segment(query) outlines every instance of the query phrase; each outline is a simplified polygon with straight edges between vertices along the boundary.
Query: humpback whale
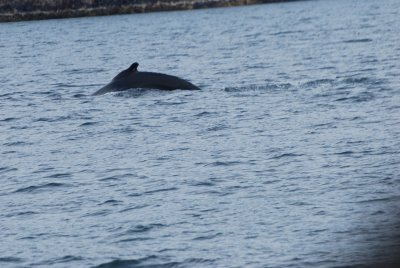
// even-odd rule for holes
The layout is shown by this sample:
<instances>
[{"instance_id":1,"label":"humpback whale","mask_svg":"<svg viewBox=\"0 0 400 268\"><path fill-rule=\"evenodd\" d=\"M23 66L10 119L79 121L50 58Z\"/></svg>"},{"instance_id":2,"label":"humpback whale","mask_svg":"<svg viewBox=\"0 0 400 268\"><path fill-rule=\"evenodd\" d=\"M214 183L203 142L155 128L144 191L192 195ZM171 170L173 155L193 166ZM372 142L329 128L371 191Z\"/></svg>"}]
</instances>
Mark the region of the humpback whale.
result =
<instances>
[{"instance_id":1,"label":"humpback whale","mask_svg":"<svg viewBox=\"0 0 400 268\"><path fill-rule=\"evenodd\" d=\"M186 90L197 90L201 89L189 82L185 80L175 76L165 74L150 72L141 72L137 69L139 65L136 61L130 67L125 70L121 71L118 75L113 78L111 82L92 94L95 95L101 95L110 92L115 92L127 90L127 89L140 88L152 89L169 90L181 89Z\"/></svg>"}]
</instances>

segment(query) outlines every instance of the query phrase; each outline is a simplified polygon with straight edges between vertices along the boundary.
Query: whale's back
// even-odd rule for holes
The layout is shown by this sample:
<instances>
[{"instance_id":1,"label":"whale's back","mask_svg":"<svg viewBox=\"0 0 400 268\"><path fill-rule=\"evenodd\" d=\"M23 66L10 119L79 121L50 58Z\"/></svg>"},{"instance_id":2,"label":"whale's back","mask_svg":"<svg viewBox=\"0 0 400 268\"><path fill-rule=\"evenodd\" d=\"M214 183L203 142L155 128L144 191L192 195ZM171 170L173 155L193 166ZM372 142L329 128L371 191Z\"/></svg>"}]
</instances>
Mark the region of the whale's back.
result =
<instances>
[{"instance_id":1,"label":"whale's back","mask_svg":"<svg viewBox=\"0 0 400 268\"><path fill-rule=\"evenodd\" d=\"M167 90L183 89L190 90L199 90L199 88L190 82L175 76L165 74L150 72L138 72L131 77L132 81L132 85L140 85L137 87L158 89Z\"/></svg>"},{"instance_id":2,"label":"whale's back","mask_svg":"<svg viewBox=\"0 0 400 268\"><path fill-rule=\"evenodd\" d=\"M150 72L136 72L130 75L125 75L120 78L118 74L109 84L108 84L93 94L94 95L101 95L109 92L113 92L136 88L146 88L150 89L171 90L181 89L186 90L199 90L199 88L190 82L175 76L165 74Z\"/></svg>"},{"instance_id":3,"label":"whale's back","mask_svg":"<svg viewBox=\"0 0 400 268\"><path fill-rule=\"evenodd\" d=\"M126 90L132 88L143 88L167 90L181 89L192 90L197 90L201 88L199 88L188 81L178 77L171 75L158 73L148 72L138 72L136 68L135 62L131 67L121 72L111 80L112 81L94 93L93 95L101 95L110 92L121 91ZM132 70L131 69L133 65L136 69Z\"/></svg>"}]
</instances>

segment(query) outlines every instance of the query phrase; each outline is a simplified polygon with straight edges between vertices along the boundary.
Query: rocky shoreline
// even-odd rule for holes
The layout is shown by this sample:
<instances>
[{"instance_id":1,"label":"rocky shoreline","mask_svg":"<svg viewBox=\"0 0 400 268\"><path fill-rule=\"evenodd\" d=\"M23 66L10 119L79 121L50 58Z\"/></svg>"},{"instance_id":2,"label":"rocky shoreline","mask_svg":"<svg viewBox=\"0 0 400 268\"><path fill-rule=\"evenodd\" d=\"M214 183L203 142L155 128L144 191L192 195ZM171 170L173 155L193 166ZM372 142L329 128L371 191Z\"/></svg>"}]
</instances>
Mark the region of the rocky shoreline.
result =
<instances>
[{"instance_id":1,"label":"rocky shoreline","mask_svg":"<svg viewBox=\"0 0 400 268\"><path fill-rule=\"evenodd\" d=\"M0 0L0 22L8 22L28 20L35 20L64 18L93 16L138 13L162 11L183 10L217 7L223 7L245 5L266 3L279 2L283 2L286 0L12 0Z\"/></svg>"}]
</instances>

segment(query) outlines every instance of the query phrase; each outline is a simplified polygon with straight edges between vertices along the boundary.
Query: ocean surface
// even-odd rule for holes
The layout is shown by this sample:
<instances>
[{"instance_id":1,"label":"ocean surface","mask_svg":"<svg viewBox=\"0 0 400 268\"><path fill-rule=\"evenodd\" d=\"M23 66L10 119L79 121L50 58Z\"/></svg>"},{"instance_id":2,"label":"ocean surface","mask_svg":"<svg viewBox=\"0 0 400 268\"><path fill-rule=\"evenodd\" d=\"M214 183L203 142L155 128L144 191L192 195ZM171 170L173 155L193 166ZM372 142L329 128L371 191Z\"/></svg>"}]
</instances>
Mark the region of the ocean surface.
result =
<instances>
[{"instance_id":1,"label":"ocean surface","mask_svg":"<svg viewBox=\"0 0 400 268\"><path fill-rule=\"evenodd\" d=\"M271 4L231 8L10 23L0 23L0 267L354 267L392 262L400 250L400 0L327 0ZM161 72L185 78L203 89L199 91L132 90L93 97L92 94L135 61L140 62L139 70Z\"/></svg>"}]
</instances>

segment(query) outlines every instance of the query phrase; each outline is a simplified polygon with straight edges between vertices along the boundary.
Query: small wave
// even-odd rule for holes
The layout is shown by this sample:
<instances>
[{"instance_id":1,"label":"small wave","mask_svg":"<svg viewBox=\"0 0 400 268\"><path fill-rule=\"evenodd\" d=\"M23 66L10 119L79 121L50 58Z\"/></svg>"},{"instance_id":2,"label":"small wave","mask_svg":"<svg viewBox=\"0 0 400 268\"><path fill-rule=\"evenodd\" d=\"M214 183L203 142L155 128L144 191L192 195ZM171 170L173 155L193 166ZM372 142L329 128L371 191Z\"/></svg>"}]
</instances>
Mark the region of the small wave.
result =
<instances>
[{"instance_id":1,"label":"small wave","mask_svg":"<svg viewBox=\"0 0 400 268\"><path fill-rule=\"evenodd\" d=\"M45 96L55 100L59 100L62 99L62 94L58 92L48 91L39 91L31 93L34 95Z\"/></svg>"},{"instance_id":2,"label":"small wave","mask_svg":"<svg viewBox=\"0 0 400 268\"><path fill-rule=\"evenodd\" d=\"M68 178L72 176L72 174L70 173L57 173L44 177L47 178Z\"/></svg>"},{"instance_id":3,"label":"small wave","mask_svg":"<svg viewBox=\"0 0 400 268\"><path fill-rule=\"evenodd\" d=\"M65 257L55 259L55 262L58 263L69 262L73 261L77 261L84 260L84 258L80 256L77 256L68 255L64 256Z\"/></svg>"},{"instance_id":4,"label":"small wave","mask_svg":"<svg viewBox=\"0 0 400 268\"><path fill-rule=\"evenodd\" d=\"M130 89L123 91L111 93L116 97L131 98L135 98L143 96L150 93L152 90L141 88L137 88L133 89ZM158 90L153 90L153 91L157 91Z\"/></svg>"},{"instance_id":5,"label":"small wave","mask_svg":"<svg viewBox=\"0 0 400 268\"><path fill-rule=\"evenodd\" d=\"M380 215L385 214L385 211L379 210L377 211L376 211L370 214L373 215Z\"/></svg>"},{"instance_id":6,"label":"small wave","mask_svg":"<svg viewBox=\"0 0 400 268\"><path fill-rule=\"evenodd\" d=\"M356 203L368 203L383 202L398 201L400 198L399 196L391 196L393 197L380 198L370 199L353 202Z\"/></svg>"},{"instance_id":7,"label":"small wave","mask_svg":"<svg viewBox=\"0 0 400 268\"><path fill-rule=\"evenodd\" d=\"M111 200L107 200L99 204L100 205L107 205L105 204L110 205L117 205L122 203L123 202L113 199L109 199Z\"/></svg>"},{"instance_id":8,"label":"small wave","mask_svg":"<svg viewBox=\"0 0 400 268\"><path fill-rule=\"evenodd\" d=\"M34 120L33 122L56 122L72 119L72 116L68 116L70 115L66 116L62 116L52 117L41 117Z\"/></svg>"},{"instance_id":9,"label":"small wave","mask_svg":"<svg viewBox=\"0 0 400 268\"><path fill-rule=\"evenodd\" d=\"M38 44L45 45L56 45L60 43L56 41L43 41Z\"/></svg>"},{"instance_id":10,"label":"small wave","mask_svg":"<svg viewBox=\"0 0 400 268\"><path fill-rule=\"evenodd\" d=\"M28 129L29 127L25 125L23 126L16 126L14 125L10 127L10 129L21 130Z\"/></svg>"},{"instance_id":11,"label":"small wave","mask_svg":"<svg viewBox=\"0 0 400 268\"><path fill-rule=\"evenodd\" d=\"M219 236L223 234L221 233L215 233L217 234L213 234L201 236L196 237L192 240L209 240Z\"/></svg>"},{"instance_id":12,"label":"small wave","mask_svg":"<svg viewBox=\"0 0 400 268\"><path fill-rule=\"evenodd\" d=\"M35 265L43 265L45 266L52 265L60 263L68 263L76 261L80 261L84 260L84 258L80 256L77 256L67 255L59 258L55 258L39 262L40 263L35 263Z\"/></svg>"},{"instance_id":13,"label":"small wave","mask_svg":"<svg viewBox=\"0 0 400 268\"><path fill-rule=\"evenodd\" d=\"M271 158L272 159L277 159L291 157L296 157L305 155L303 154L287 153L286 153L280 155L278 155Z\"/></svg>"},{"instance_id":14,"label":"small wave","mask_svg":"<svg viewBox=\"0 0 400 268\"><path fill-rule=\"evenodd\" d=\"M265 69L273 67L272 65L262 64L256 64L254 65L248 65L245 67L249 70L254 69L258 69L265 70Z\"/></svg>"},{"instance_id":15,"label":"small wave","mask_svg":"<svg viewBox=\"0 0 400 268\"><path fill-rule=\"evenodd\" d=\"M186 102L175 102L171 101L171 102L160 100L158 102L157 100L154 104L154 105L158 105L173 106L184 104L188 103Z\"/></svg>"},{"instance_id":16,"label":"small wave","mask_svg":"<svg viewBox=\"0 0 400 268\"><path fill-rule=\"evenodd\" d=\"M236 165L242 163L239 161L215 161L215 162L205 165L208 166L231 166Z\"/></svg>"},{"instance_id":17,"label":"small wave","mask_svg":"<svg viewBox=\"0 0 400 268\"><path fill-rule=\"evenodd\" d=\"M289 83L267 83L269 84L261 85L251 85L236 87L228 87L224 88L224 91L227 92L237 93L251 91L272 91L284 89L289 89L293 87L293 85Z\"/></svg>"},{"instance_id":18,"label":"small wave","mask_svg":"<svg viewBox=\"0 0 400 268\"><path fill-rule=\"evenodd\" d=\"M14 142L11 142L5 143L2 145L9 146L21 146L32 145L33 143L26 142L22 141L18 141Z\"/></svg>"},{"instance_id":19,"label":"small wave","mask_svg":"<svg viewBox=\"0 0 400 268\"><path fill-rule=\"evenodd\" d=\"M34 171L31 172L35 174L42 173L47 173L55 169L53 167L43 166L38 169Z\"/></svg>"},{"instance_id":20,"label":"small wave","mask_svg":"<svg viewBox=\"0 0 400 268\"><path fill-rule=\"evenodd\" d=\"M207 117L212 115L216 115L218 113L213 112L209 112L206 111L199 113L193 116L198 117Z\"/></svg>"},{"instance_id":21,"label":"small wave","mask_svg":"<svg viewBox=\"0 0 400 268\"><path fill-rule=\"evenodd\" d=\"M88 97L88 95L80 93L78 93L71 96L74 98L80 99L83 98Z\"/></svg>"},{"instance_id":22,"label":"small wave","mask_svg":"<svg viewBox=\"0 0 400 268\"><path fill-rule=\"evenodd\" d=\"M296 34L300 34L304 32L305 31L279 31L281 32L276 32L269 34L275 36L283 35Z\"/></svg>"},{"instance_id":23,"label":"small wave","mask_svg":"<svg viewBox=\"0 0 400 268\"><path fill-rule=\"evenodd\" d=\"M211 132L223 130L228 128L227 126L223 125L219 125L217 126L212 127L205 129L209 132Z\"/></svg>"},{"instance_id":24,"label":"small wave","mask_svg":"<svg viewBox=\"0 0 400 268\"><path fill-rule=\"evenodd\" d=\"M353 85L355 84L374 85L379 85L385 82L383 81L385 80L373 78L367 77L348 77L341 81L344 83Z\"/></svg>"},{"instance_id":25,"label":"small wave","mask_svg":"<svg viewBox=\"0 0 400 268\"><path fill-rule=\"evenodd\" d=\"M24 259L13 257L0 257L0 264L1 262L16 263L24 261L22 260Z\"/></svg>"},{"instance_id":26,"label":"small wave","mask_svg":"<svg viewBox=\"0 0 400 268\"><path fill-rule=\"evenodd\" d=\"M87 38L85 39L78 39L74 41L77 43L82 43L91 42L95 40L91 38Z\"/></svg>"},{"instance_id":27,"label":"small wave","mask_svg":"<svg viewBox=\"0 0 400 268\"><path fill-rule=\"evenodd\" d=\"M116 241L115 243L124 243L129 242L144 241L150 240L153 238L145 237L137 237L133 238L129 238Z\"/></svg>"},{"instance_id":28,"label":"small wave","mask_svg":"<svg viewBox=\"0 0 400 268\"><path fill-rule=\"evenodd\" d=\"M53 83L55 84L50 84L50 85L60 88L78 88L88 86L93 86L91 85L76 85L72 84L58 83ZM98 86L97 84L96 86Z\"/></svg>"},{"instance_id":29,"label":"small wave","mask_svg":"<svg viewBox=\"0 0 400 268\"><path fill-rule=\"evenodd\" d=\"M46 183L48 184L37 185L21 188L13 192L16 193L30 193L43 190L50 188L50 189L55 188L62 187L66 187L70 186L70 185L62 183Z\"/></svg>"},{"instance_id":30,"label":"small wave","mask_svg":"<svg viewBox=\"0 0 400 268\"><path fill-rule=\"evenodd\" d=\"M88 213L83 216L85 217L89 217L104 216L109 215L112 211L108 209L104 209L97 211Z\"/></svg>"},{"instance_id":31,"label":"small wave","mask_svg":"<svg viewBox=\"0 0 400 268\"><path fill-rule=\"evenodd\" d=\"M152 194L160 192L170 191L174 191L179 189L176 187L172 187L170 188L165 188L153 190L144 192L144 194Z\"/></svg>"},{"instance_id":32,"label":"small wave","mask_svg":"<svg viewBox=\"0 0 400 268\"><path fill-rule=\"evenodd\" d=\"M210 265L215 261L209 259L193 258L187 259L181 262L172 261L166 260L162 260L165 258L160 258L154 255L138 259L134 259L128 260L118 259L108 262L92 267L93 268L134 268L138 267L147 268L171 268L188 267L197 266L201 267L201 265Z\"/></svg>"},{"instance_id":33,"label":"small wave","mask_svg":"<svg viewBox=\"0 0 400 268\"><path fill-rule=\"evenodd\" d=\"M344 152L334 153L337 155L351 155L355 153L352 151L342 151Z\"/></svg>"},{"instance_id":34,"label":"small wave","mask_svg":"<svg viewBox=\"0 0 400 268\"><path fill-rule=\"evenodd\" d=\"M365 77L349 77L351 78L347 78L343 80L344 83L353 84L364 84L369 82L369 78Z\"/></svg>"},{"instance_id":35,"label":"small wave","mask_svg":"<svg viewBox=\"0 0 400 268\"><path fill-rule=\"evenodd\" d=\"M0 119L0 122L9 122L14 121L19 119L17 118L11 117L7 117L9 118Z\"/></svg>"},{"instance_id":36,"label":"small wave","mask_svg":"<svg viewBox=\"0 0 400 268\"><path fill-rule=\"evenodd\" d=\"M271 184L276 183L282 181L280 180L271 180L263 182L263 184Z\"/></svg>"},{"instance_id":37,"label":"small wave","mask_svg":"<svg viewBox=\"0 0 400 268\"><path fill-rule=\"evenodd\" d=\"M363 38L365 39L352 39L343 41L343 43L361 43L370 42L374 40L367 38Z\"/></svg>"},{"instance_id":38,"label":"small wave","mask_svg":"<svg viewBox=\"0 0 400 268\"><path fill-rule=\"evenodd\" d=\"M205 182L195 182L190 184L190 185L195 186L201 186L212 187L216 185L216 184L212 182L207 182L207 181Z\"/></svg>"},{"instance_id":39,"label":"small wave","mask_svg":"<svg viewBox=\"0 0 400 268\"><path fill-rule=\"evenodd\" d=\"M125 212L138 209L144 208L150 206L148 205L136 205L138 206L134 206L123 209L118 212ZM139 194L138 196L140 196Z\"/></svg>"},{"instance_id":40,"label":"small wave","mask_svg":"<svg viewBox=\"0 0 400 268\"><path fill-rule=\"evenodd\" d=\"M76 69L66 70L65 72L69 74L91 74L96 73L103 72L106 70L102 68L89 68L87 69Z\"/></svg>"},{"instance_id":41,"label":"small wave","mask_svg":"<svg viewBox=\"0 0 400 268\"><path fill-rule=\"evenodd\" d=\"M24 211L20 212L15 212L7 215L7 217L20 216L29 216L37 214L39 214L38 212L32 211Z\"/></svg>"},{"instance_id":42,"label":"small wave","mask_svg":"<svg viewBox=\"0 0 400 268\"><path fill-rule=\"evenodd\" d=\"M0 97L12 97L14 95L23 95L26 93L19 91L13 91L15 92L3 93L5 94L0 94Z\"/></svg>"},{"instance_id":43,"label":"small wave","mask_svg":"<svg viewBox=\"0 0 400 268\"><path fill-rule=\"evenodd\" d=\"M301 87L303 88L314 87L325 84L333 84L335 80L331 79L319 79L315 80L312 80L304 83Z\"/></svg>"},{"instance_id":44,"label":"small wave","mask_svg":"<svg viewBox=\"0 0 400 268\"><path fill-rule=\"evenodd\" d=\"M335 101L342 102L352 102L356 103L363 102L371 101L371 100L375 99L375 95L372 93L368 92L364 92L360 94L359 94L356 96L345 97L336 99Z\"/></svg>"},{"instance_id":45,"label":"small wave","mask_svg":"<svg viewBox=\"0 0 400 268\"><path fill-rule=\"evenodd\" d=\"M80 126L80 127L84 127L96 125L100 122L86 122L84 124L83 122Z\"/></svg>"},{"instance_id":46,"label":"small wave","mask_svg":"<svg viewBox=\"0 0 400 268\"><path fill-rule=\"evenodd\" d=\"M147 225L137 225L130 229L125 231L121 234L118 236L123 236L140 233L144 233L154 229L165 227L165 225L161 224L149 224Z\"/></svg>"},{"instance_id":47,"label":"small wave","mask_svg":"<svg viewBox=\"0 0 400 268\"><path fill-rule=\"evenodd\" d=\"M319 68L319 70L334 70L338 67L332 66L327 66Z\"/></svg>"},{"instance_id":48,"label":"small wave","mask_svg":"<svg viewBox=\"0 0 400 268\"><path fill-rule=\"evenodd\" d=\"M13 150L12 150L10 151L5 151L1 153L3 154L14 154L18 152Z\"/></svg>"},{"instance_id":49,"label":"small wave","mask_svg":"<svg viewBox=\"0 0 400 268\"><path fill-rule=\"evenodd\" d=\"M4 174L10 172L19 170L17 168L9 167L0 167L0 174Z\"/></svg>"},{"instance_id":50,"label":"small wave","mask_svg":"<svg viewBox=\"0 0 400 268\"><path fill-rule=\"evenodd\" d=\"M126 268L145 267L166 267L178 267L176 262L170 263L147 264L142 263L148 259L146 257L145 259L131 260L120 260L120 259L105 263L92 267L95 268Z\"/></svg>"},{"instance_id":51,"label":"small wave","mask_svg":"<svg viewBox=\"0 0 400 268\"><path fill-rule=\"evenodd\" d=\"M337 128L335 127L333 122L328 122L330 123L325 123L315 124L311 127L314 129L324 129Z\"/></svg>"},{"instance_id":52,"label":"small wave","mask_svg":"<svg viewBox=\"0 0 400 268\"><path fill-rule=\"evenodd\" d=\"M115 180L123 179L125 178L129 179L133 177L136 177L141 179L145 179L148 177L144 176L139 176L136 174L130 172L129 173L130 169L125 169L113 168L111 169L107 169L106 172L109 173L115 172L120 173L120 172L122 173L118 175L110 176L100 179L100 181ZM121 172L126 172L124 173Z\"/></svg>"},{"instance_id":53,"label":"small wave","mask_svg":"<svg viewBox=\"0 0 400 268\"><path fill-rule=\"evenodd\" d=\"M116 176L109 176L111 177L107 177L100 179L98 180L100 181L116 181L120 180L120 178Z\"/></svg>"},{"instance_id":54,"label":"small wave","mask_svg":"<svg viewBox=\"0 0 400 268\"><path fill-rule=\"evenodd\" d=\"M128 127L119 128L121 129L116 129L115 132L122 133L131 133L139 131L135 128L131 126L126 126Z\"/></svg>"}]
</instances>

